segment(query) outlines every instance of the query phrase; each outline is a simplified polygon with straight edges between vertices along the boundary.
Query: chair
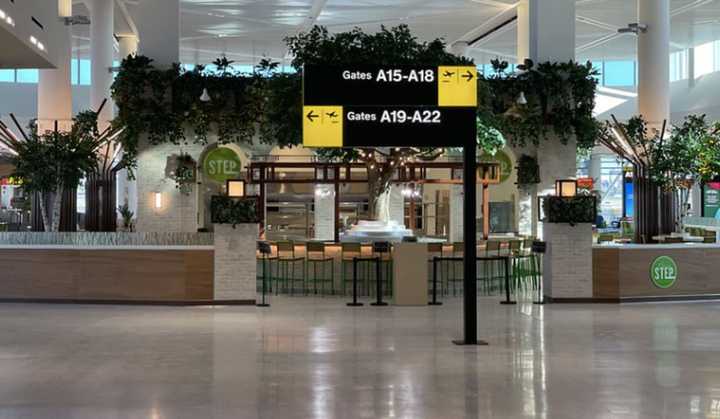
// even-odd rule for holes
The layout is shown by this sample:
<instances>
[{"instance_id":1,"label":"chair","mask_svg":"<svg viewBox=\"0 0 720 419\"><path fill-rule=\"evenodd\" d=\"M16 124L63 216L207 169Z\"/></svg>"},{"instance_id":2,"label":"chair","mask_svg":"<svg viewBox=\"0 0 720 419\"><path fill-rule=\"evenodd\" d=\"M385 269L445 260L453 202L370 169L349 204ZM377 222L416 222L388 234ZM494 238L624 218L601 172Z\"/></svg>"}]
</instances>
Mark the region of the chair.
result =
<instances>
[{"instance_id":1,"label":"chair","mask_svg":"<svg viewBox=\"0 0 720 419\"><path fill-rule=\"evenodd\" d=\"M306 267L305 258L296 256L295 253L295 245L292 241L277 242L277 254L274 260L276 265L275 286L276 294L279 293L281 282L283 285L283 289L287 292L289 284L289 291L292 296L294 294L296 282L300 282L304 293L307 293L305 282L305 269ZM299 279L296 274L298 264L302 275Z\"/></svg>"},{"instance_id":2,"label":"chair","mask_svg":"<svg viewBox=\"0 0 720 419\"><path fill-rule=\"evenodd\" d=\"M496 261L483 261L483 276L485 279L490 290L501 289L499 263L503 263ZM485 257L494 257L501 256L502 246L502 242L494 240L488 240L485 245Z\"/></svg>"},{"instance_id":3,"label":"chair","mask_svg":"<svg viewBox=\"0 0 720 419\"><path fill-rule=\"evenodd\" d=\"M326 245L322 242L308 242L306 245L306 280L313 283L314 294L318 294L318 282L321 282L321 295L324 295L326 283L330 283L331 296L335 294L334 281L334 258L326 256ZM330 270L330 276L326 276L326 269L329 263ZM321 276L318 276L318 265L320 269ZM310 275L311 267L313 272L312 276Z\"/></svg>"},{"instance_id":4,"label":"chair","mask_svg":"<svg viewBox=\"0 0 720 419\"><path fill-rule=\"evenodd\" d=\"M342 289L343 295L346 295L347 287L347 283L353 281L352 274L348 275L347 274L348 267L352 273L353 266L353 262L356 257L362 257L362 245L359 243L341 243L341 271Z\"/></svg>"}]
</instances>

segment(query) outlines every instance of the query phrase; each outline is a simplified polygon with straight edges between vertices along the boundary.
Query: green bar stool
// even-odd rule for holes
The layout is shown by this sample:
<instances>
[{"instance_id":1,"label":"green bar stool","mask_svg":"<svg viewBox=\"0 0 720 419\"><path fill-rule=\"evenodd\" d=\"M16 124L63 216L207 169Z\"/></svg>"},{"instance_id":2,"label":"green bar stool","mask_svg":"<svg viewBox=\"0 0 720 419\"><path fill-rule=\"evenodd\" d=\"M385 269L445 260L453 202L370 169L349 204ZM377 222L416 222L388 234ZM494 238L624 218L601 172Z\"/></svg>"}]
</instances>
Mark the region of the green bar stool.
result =
<instances>
[{"instance_id":1,"label":"green bar stool","mask_svg":"<svg viewBox=\"0 0 720 419\"><path fill-rule=\"evenodd\" d=\"M321 295L325 295L325 287L328 282L330 286L331 295L335 295L334 258L326 256L326 245L322 242L308 242L306 246L306 278L308 282L312 282L313 286L314 294L318 295L318 281L321 286ZM329 277L327 273L328 264L330 269ZM318 266L320 269L320 275L318 275Z\"/></svg>"},{"instance_id":2,"label":"green bar stool","mask_svg":"<svg viewBox=\"0 0 720 419\"><path fill-rule=\"evenodd\" d=\"M305 282L305 258L295 256L295 244L291 241L277 242L277 255L275 259L276 269L276 274L274 277L276 294L280 292L281 283L286 293L289 285L289 293L293 295L296 287L295 286L298 281L302 284L303 293L307 293ZM298 265L301 275L299 278L297 275Z\"/></svg>"},{"instance_id":3,"label":"green bar stool","mask_svg":"<svg viewBox=\"0 0 720 419\"><path fill-rule=\"evenodd\" d=\"M361 243L343 242L345 243L341 243L341 269L342 291L343 295L347 295L347 285L353 281L352 271L354 258L362 256L362 247ZM350 272L348 275L348 269Z\"/></svg>"}]
</instances>

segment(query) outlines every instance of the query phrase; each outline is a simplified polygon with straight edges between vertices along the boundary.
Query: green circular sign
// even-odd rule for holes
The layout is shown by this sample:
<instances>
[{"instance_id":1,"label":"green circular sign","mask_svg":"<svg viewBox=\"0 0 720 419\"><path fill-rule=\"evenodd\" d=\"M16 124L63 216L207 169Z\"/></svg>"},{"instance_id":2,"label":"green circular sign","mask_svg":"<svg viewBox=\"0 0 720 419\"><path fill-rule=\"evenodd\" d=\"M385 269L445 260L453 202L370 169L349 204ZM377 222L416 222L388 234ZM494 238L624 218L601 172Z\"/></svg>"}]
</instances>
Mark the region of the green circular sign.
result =
<instances>
[{"instance_id":1,"label":"green circular sign","mask_svg":"<svg viewBox=\"0 0 720 419\"><path fill-rule=\"evenodd\" d=\"M508 154L502 150L498 150L495 155L484 153L479 157L479 162L495 163L499 163L501 168L501 172L500 181L502 183L508 179L512 173L513 167L512 161Z\"/></svg>"},{"instance_id":2,"label":"green circular sign","mask_svg":"<svg viewBox=\"0 0 720 419\"><path fill-rule=\"evenodd\" d=\"M224 147L218 147L207 153L203 162L203 172L208 178L220 183L224 183L230 179L237 179L241 177L241 170L242 166L240 158L232 149Z\"/></svg>"},{"instance_id":3,"label":"green circular sign","mask_svg":"<svg viewBox=\"0 0 720 419\"><path fill-rule=\"evenodd\" d=\"M653 261L650 271L651 282L657 287L662 289L666 289L674 286L678 278L679 271L676 263L671 257L665 256L660 256Z\"/></svg>"}]
</instances>

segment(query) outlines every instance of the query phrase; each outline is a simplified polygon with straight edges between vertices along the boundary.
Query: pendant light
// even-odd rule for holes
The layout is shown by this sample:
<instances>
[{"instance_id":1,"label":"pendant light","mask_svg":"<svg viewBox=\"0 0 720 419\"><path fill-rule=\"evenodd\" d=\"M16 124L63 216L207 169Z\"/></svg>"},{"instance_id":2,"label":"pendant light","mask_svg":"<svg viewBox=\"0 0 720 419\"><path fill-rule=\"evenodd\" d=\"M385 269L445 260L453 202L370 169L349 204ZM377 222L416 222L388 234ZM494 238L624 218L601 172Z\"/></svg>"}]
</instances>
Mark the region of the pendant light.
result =
<instances>
[{"instance_id":1,"label":"pendant light","mask_svg":"<svg viewBox=\"0 0 720 419\"><path fill-rule=\"evenodd\" d=\"M203 102L209 102L211 101L211 97L208 92L207 88L204 88L202 93L199 99Z\"/></svg>"},{"instance_id":2,"label":"pendant light","mask_svg":"<svg viewBox=\"0 0 720 419\"><path fill-rule=\"evenodd\" d=\"M516 100L517 104L522 105L527 105L527 100L523 91L521 91Z\"/></svg>"}]
</instances>

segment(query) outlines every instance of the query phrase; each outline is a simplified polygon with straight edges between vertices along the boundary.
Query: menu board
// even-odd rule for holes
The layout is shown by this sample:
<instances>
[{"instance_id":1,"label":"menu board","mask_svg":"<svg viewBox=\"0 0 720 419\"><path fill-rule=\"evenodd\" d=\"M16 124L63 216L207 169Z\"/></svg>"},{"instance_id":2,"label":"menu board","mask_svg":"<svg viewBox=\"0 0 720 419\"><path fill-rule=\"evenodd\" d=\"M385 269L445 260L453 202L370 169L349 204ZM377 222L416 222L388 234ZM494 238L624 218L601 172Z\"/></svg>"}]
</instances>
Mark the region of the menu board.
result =
<instances>
[{"instance_id":1,"label":"menu board","mask_svg":"<svg viewBox=\"0 0 720 419\"><path fill-rule=\"evenodd\" d=\"M714 183L706 184L703 188L703 216L705 217L716 218L720 219L720 183L716 182Z\"/></svg>"}]
</instances>

